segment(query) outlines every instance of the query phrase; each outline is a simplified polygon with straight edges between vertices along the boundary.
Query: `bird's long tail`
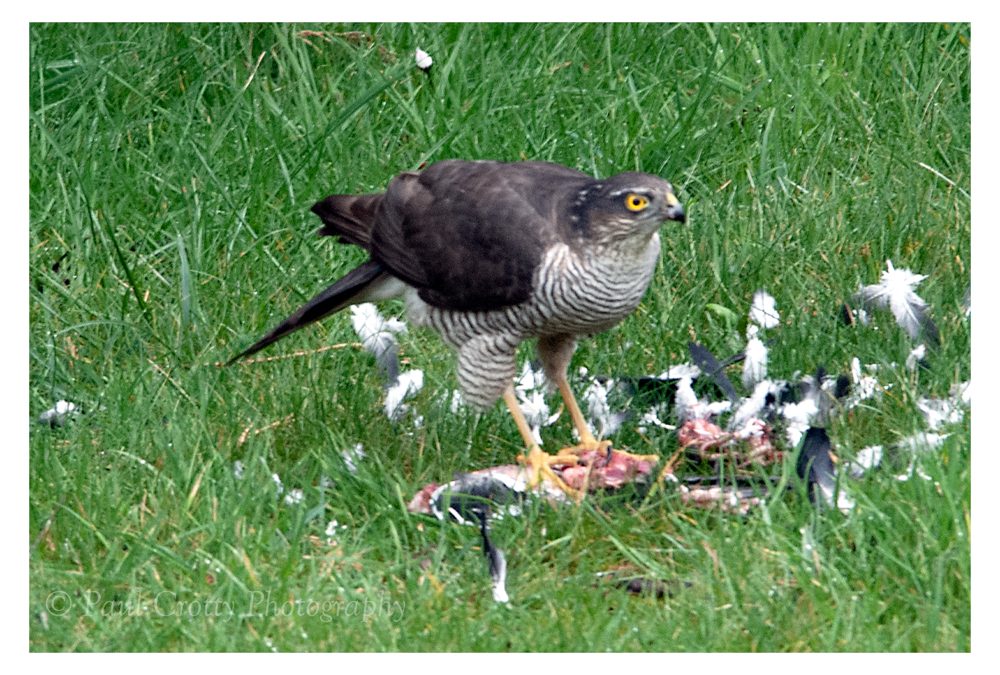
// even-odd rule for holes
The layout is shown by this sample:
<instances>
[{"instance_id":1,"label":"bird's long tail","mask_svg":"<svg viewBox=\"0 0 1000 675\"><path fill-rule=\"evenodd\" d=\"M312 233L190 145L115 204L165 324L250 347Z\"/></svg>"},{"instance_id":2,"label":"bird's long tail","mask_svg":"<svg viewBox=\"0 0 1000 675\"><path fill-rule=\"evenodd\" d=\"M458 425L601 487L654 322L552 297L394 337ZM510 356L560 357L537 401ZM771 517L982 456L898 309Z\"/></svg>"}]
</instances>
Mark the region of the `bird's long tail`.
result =
<instances>
[{"instance_id":1,"label":"bird's long tail","mask_svg":"<svg viewBox=\"0 0 1000 675\"><path fill-rule=\"evenodd\" d=\"M357 301L358 296L371 284L383 275L384 269L378 262L370 260L353 270L307 302L279 325L253 345L229 360L228 364L256 353L285 336L305 326L336 312Z\"/></svg>"}]
</instances>

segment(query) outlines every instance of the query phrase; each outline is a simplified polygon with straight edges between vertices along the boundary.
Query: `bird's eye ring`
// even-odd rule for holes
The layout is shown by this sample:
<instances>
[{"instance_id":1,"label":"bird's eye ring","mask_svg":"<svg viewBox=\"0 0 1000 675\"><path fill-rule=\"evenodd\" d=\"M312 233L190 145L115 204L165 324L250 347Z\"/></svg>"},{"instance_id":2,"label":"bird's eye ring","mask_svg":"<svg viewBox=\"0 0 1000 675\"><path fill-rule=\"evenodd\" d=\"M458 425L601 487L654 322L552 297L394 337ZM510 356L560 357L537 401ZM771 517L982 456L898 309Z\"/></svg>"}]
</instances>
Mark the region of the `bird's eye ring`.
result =
<instances>
[{"instance_id":1,"label":"bird's eye ring","mask_svg":"<svg viewBox=\"0 0 1000 675\"><path fill-rule=\"evenodd\" d=\"M632 212L637 212L641 211L647 207L650 201L644 196L630 192L625 199L625 207Z\"/></svg>"}]
</instances>

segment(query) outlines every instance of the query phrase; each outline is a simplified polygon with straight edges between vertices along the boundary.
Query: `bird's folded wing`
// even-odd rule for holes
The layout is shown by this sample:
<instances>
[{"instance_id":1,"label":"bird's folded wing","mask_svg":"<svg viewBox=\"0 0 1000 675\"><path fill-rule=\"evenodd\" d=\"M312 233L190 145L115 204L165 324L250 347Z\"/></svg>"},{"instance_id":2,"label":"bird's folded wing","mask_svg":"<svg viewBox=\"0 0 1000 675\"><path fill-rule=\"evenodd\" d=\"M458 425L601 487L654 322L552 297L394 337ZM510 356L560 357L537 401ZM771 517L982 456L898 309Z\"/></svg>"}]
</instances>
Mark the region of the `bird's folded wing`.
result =
<instances>
[{"instance_id":1,"label":"bird's folded wing","mask_svg":"<svg viewBox=\"0 0 1000 675\"><path fill-rule=\"evenodd\" d=\"M377 212L371 242L372 255L392 273L418 289L422 298L431 305L464 311L488 310L520 303L530 298L534 275L547 247L560 238L559 211L556 202L563 202L567 178L575 185L589 178L575 171L551 179L549 165L539 165L535 181L530 167L483 162L439 162L420 174L401 174L391 182Z\"/></svg>"}]
</instances>

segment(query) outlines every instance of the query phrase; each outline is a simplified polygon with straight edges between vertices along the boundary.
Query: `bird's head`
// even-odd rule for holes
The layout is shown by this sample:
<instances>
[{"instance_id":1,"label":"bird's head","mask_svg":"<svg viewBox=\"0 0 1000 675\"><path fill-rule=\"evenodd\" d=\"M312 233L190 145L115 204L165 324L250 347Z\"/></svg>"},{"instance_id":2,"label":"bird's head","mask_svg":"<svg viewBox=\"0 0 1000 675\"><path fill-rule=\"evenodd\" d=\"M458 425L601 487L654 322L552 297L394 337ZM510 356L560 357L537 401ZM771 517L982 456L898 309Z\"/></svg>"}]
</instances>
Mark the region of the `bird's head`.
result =
<instances>
[{"instance_id":1,"label":"bird's head","mask_svg":"<svg viewBox=\"0 0 1000 675\"><path fill-rule=\"evenodd\" d=\"M686 222L685 210L676 196L670 183L654 175L634 172L628 172L591 183L586 189L580 191L573 205L573 209L579 229L590 239L609 242L635 240L644 243L667 221Z\"/></svg>"}]
</instances>

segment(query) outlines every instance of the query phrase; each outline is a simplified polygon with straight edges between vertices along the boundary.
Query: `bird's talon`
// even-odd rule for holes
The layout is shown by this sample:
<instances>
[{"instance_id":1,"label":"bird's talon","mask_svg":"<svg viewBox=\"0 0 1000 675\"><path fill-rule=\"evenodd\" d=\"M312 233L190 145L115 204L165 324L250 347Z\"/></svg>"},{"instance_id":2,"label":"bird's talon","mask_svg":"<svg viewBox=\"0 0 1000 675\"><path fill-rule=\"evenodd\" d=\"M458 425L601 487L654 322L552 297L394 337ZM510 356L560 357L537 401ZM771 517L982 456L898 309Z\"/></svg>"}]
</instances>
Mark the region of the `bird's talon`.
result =
<instances>
[{"instance_id":1,"label":"bird's talon","mask_svg":"<svg viewBox=\"0 0 1000 675\"><path fill-rule=\"evenodd\" d=\"M582 499L582 493L567 485L557 473L553 470L552 466L571 466L578 463L578 458L574 455L568 455L561 452L555 455L550 455L541 450L538 446L533 446L527 455L521 454L517 456L517 461L525 466L528 472L528 488L535 489L544 479L578 502Z\"/></svg>"}]
</instances>

